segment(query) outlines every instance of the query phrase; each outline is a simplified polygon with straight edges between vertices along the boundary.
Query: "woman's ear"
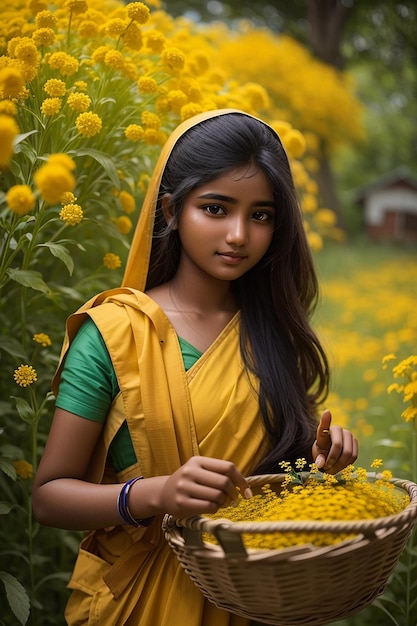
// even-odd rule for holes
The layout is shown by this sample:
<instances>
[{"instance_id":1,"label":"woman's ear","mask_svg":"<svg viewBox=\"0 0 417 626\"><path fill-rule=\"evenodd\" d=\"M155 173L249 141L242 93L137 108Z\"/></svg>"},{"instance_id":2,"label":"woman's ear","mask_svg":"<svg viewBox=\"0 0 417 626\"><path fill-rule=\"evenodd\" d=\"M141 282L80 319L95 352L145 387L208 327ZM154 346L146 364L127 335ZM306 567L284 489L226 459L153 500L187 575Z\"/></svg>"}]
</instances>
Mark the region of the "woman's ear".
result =
<instances>
[{"instance_id":1,"label":"woman's ear","mask_svg":"<svg viewBox=\"0 0 417 626\"><path fill-rule=\"evenodd\" d=\"M166 221L167 225L170 226L175 219L174 210L174 206L171 201L172 197L172 194L166 193L162 197L162 212ZM173 230L177 230L177 224L173 224Z\"/></svg>"}]
</instances>

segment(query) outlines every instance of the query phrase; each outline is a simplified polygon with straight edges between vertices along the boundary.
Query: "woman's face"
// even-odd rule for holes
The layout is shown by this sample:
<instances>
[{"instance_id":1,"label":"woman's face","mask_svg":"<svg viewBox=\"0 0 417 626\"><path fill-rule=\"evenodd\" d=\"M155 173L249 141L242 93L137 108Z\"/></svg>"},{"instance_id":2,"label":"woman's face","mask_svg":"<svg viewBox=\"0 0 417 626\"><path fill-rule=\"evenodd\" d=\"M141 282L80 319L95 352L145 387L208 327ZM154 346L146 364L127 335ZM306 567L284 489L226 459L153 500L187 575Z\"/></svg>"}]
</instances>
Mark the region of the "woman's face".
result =
<instances>
[{"instance_id":1,"label":"woman's face","mask_svg":"<svg viewBox=\"0 0 417 626\"><path fill-rule=\"evenodd\" d=\"M202 273L216 279L229 281L237 279L257 264L267 251L273 236L276 210L272 187L266 175L256 165L250 164L239 168L195 189L186 197L180 219L177 226L182 246L182 250L179 271ZM171 218L166 214L167 222Z\"/></svg>"}]
</instances>

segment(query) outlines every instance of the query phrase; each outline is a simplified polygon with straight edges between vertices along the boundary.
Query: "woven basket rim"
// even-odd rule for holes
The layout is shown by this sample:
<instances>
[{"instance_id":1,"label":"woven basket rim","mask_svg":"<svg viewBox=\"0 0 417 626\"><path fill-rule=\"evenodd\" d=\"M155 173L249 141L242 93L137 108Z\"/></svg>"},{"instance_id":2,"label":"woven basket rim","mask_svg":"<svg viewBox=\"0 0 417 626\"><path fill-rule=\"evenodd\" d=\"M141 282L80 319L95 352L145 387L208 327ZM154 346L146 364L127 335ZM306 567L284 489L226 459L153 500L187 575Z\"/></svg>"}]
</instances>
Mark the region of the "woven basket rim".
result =
<instances>
[{"instance_id":1,"label":"woven basket rim","mask_svg":"<svg viewBox=\"0 0 417 626\"><path fill-rule=\"evenodd\" d=\"M392 526L409 525L417 521L417 484L405 479L393 478L388 482L408 493L410 500L409 504L401 511L395 514L387 516L362 520L327 521L303 520L244 522L237 522L224 518L214 520L201 515L178 519L171 516L166 516L166 522L168 526L184 527L193 530L213 534L220 528L228 532L237 534L248 533L297 532L325 532L362 534L367 535L372 534L381 529ZM271 482L278 482L287 476L284 474L267 474L247 477L250 486L259 486ZM368 478L375 478L375 474L367 473Z\"/></svg>"}]
</instances>

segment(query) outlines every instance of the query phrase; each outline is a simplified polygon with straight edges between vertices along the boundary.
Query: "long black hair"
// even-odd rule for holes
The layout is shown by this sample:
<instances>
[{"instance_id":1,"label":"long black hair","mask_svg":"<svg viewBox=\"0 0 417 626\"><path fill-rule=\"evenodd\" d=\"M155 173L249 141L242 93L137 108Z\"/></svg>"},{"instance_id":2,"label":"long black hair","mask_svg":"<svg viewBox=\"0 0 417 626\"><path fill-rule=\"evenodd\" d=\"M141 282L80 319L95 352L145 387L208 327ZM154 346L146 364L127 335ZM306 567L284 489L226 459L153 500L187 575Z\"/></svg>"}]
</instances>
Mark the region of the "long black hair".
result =
<instances>
[{"instance_id":1,"label":"long black hair","mask_svg":"<svg viewBox=\"0 0 417 626\"><path fill-rule=\"evenodd\" d=\"M179 138L168 160L163 174L157 204L152 247L146 290L168 281L176 274L181 252L181 247L177 230L172 228L179 220L186 196L194 189L243 165L255 164L265 173L273 188L277 210L273 239L266 254L256 266L232 283L241 311L241 353L245 364L259 379L259 402L265 430L270 442L270 451L255 471L259 473L279 471L278 462L303 457L311 460L311 446L315 436L318 404L328 395L329 369L325 353L309 322L318 300L318 282L287 157L277 134L263 122L247 115L233 112L208 119L191 128ZM171 194L170 201L176 210L174 219L168 227L162 212L162 196L167 193Z\"/></svg>"}]
</instances>

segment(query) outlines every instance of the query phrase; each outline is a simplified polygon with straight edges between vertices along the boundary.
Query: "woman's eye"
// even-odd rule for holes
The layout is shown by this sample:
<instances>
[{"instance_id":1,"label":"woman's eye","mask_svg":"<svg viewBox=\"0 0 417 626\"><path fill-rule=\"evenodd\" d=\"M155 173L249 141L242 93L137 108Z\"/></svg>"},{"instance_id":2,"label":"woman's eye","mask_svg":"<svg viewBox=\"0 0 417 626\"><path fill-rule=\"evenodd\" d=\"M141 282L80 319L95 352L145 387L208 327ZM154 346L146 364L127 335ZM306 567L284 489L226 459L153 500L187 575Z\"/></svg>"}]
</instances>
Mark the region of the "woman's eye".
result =
<instances>
[{"instance_id":1,"label":"woman's eye","mask_svg":"<svg viewBox=\"0 0 417 626\"><path fill-rule=\"evenodd\" d=\"M252 214L252 218L257 221L268 221L272 219L273 219L273 215L271 213L263 211L258 211Z\"/></svg>"},{"instance_id":2,"label":"woman's eye","mask_svg":"<svg viewBox=\"0 0 417 626\"><path fill-rule=\"evenodd\" d=\"M225 213L224 209L221 206L217 205L207 205L203 207L204 211L212 215L224 215Z\"/></svg>"}]
</instances>

